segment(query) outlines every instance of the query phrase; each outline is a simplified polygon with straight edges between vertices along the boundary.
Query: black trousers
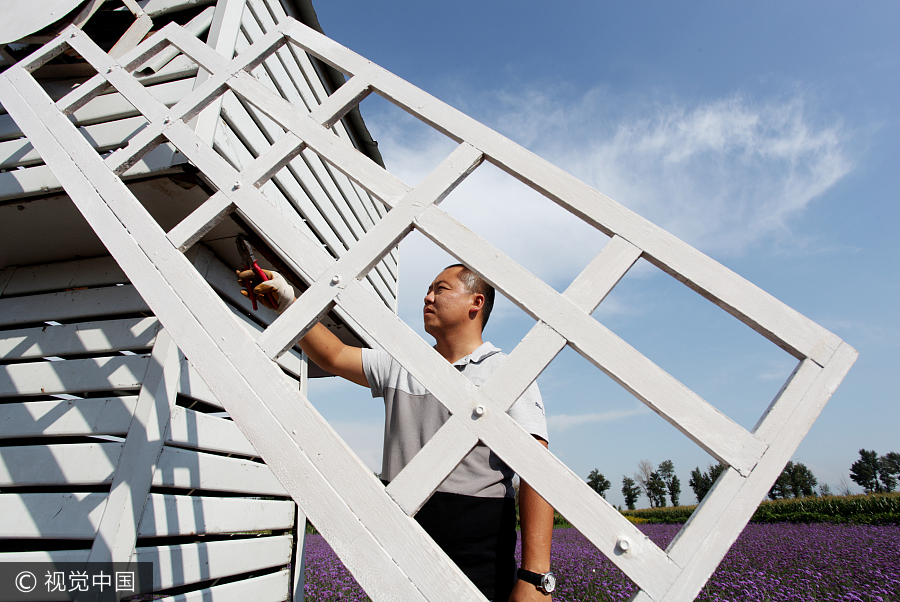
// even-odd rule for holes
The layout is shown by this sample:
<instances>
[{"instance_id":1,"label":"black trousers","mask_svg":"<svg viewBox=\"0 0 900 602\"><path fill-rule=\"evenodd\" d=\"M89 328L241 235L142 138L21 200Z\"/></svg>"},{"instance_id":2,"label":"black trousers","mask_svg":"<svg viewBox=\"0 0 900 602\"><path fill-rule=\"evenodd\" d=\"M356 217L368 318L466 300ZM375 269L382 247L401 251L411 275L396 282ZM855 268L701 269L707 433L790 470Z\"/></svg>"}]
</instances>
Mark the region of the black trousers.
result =
<instances>
[{"instance_id":1,"label":"black trousers","mask_svg":"<svg viewBox=\"0 0 900 602\"><path fill-rule=\"evenodd\" d=\"M515 500L511 498L484 498L441 492L436 492L417 514L415 518L425 530L487 598L496 602L507 602L516 578L515 549L517 536L515 526Z\"/></svg>"}]
</instances>

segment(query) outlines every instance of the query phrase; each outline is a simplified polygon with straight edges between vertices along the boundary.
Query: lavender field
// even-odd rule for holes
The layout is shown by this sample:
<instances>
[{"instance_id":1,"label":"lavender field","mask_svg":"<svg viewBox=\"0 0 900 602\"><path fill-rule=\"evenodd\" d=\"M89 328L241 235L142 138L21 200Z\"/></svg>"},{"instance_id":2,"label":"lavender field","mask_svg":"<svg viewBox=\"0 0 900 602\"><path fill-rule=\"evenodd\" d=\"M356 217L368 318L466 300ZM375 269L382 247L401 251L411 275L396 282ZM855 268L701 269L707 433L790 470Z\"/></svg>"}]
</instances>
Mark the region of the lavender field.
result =
<instances>
[{"instance_id":1,"label":"lavender field","mask_svg":"<svg viewBox=\"0 0 900 602\"><path fill-rule=\"evenodd\" d=\"M843 524L777 524L749 524L696 600L734 602L751 601L900 602L900 526L867 526ZM574 529L559 529L554 532L552 565L558 570L559 584L553 599L557 602L608 601L626 601L635 590L634 585ZM361 601L368 599L322 538L317 535L308 535L306 600L310 602ZM647 525L638 527L661 547L666 547L682 525Z\"/></svg>"}]
</instances>

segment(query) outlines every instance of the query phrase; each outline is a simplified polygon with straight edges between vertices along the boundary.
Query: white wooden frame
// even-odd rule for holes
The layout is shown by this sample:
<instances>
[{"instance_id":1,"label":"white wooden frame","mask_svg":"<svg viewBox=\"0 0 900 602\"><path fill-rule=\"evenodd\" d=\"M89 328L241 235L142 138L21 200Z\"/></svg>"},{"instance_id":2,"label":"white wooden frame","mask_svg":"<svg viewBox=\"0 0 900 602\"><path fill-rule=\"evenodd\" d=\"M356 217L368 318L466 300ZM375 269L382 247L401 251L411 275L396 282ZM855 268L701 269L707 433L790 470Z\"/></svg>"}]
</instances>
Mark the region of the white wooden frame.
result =
<instances>
[{"instance_id":1,"label":"white wooden frame","mask_svg":"<svg viewBox=\"0 0 900 602\"><path fill-rule=\"evenodd\" d=\"M694 597L727 551L857 356L855 351L836 337L698 251L510 141L298 22L287 19L231 61L172 25L115 61L74 28L0 77L0 99L175 341L287 490L327 539L373 600L437 600L482 599L479 593L410 517L480 439L514 469L640 587L637 600L686 600ZM677 538L663 552L505 414L506 410L566 344L572 347L728 467ZM590 314L640 256L664 270L796 357L800 363L752 432L742 428L595 321ZM340 307L450 409L453 417L385 490L273 362L316 321L334 306ZM502 367L482 387L473 386L366 289L360 280L414 227L475 270L538 321ZM483 161L491 162L611 237L611 241L563 294L559 294L438 208L440 201ZM300 299L258 337L251 335L180 253L196 235L231 211L237 211L310 286ZM336 261L307 234L282 218L260 188L300 151L315 153L392 210ZM329 131L346 112L374 91L460 143L458 147L413 190ZM176 146L219 190L207 203L168 234L160 229L118 177L164 141ZM286 130L268 151L237 172L185 124L229 90ZM286 44L308 53L352 76L344 86L308 112L273 93L249 72ZM112 85L150 121L144 131L103 160L65 117ZM154 99L132 76L133 70L172 44L199 64L211 76L170 110ZM28 73L70 46L93 65L99 74L55 104Z\"/></svg>"}]
</instances>

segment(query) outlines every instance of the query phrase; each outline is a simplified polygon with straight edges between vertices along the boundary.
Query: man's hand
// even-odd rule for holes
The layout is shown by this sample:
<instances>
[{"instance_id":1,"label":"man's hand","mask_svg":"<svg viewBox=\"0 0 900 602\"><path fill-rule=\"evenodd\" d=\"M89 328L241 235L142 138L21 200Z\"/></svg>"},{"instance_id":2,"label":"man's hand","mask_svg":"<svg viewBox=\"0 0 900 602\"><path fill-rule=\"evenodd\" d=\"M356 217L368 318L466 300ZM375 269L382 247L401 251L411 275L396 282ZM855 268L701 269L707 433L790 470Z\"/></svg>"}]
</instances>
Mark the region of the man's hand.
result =
<instances>
[{"instance_id":1,"label":"man's hand","mask_svg":"<svg viewBox=\"0 0 900 602\"><path fill-rule=\"evenodd\" d=\"M278 303L277 311L282 312L295 300L293 289L280 273L263 269L263 272L269 280L262 283L254 270L237 271L237 276L242 288L241 292L245 297L249 297L248 287L252 289L258 300L270 309L274 309L269 299L270 292L275 298Z\"/></svg>"},{"instance_id":2,"label":"man's hand","mask_svg":"<svg viewBox=\"0 0 900 602\"><path fill-rule=\"evenodd\" d=\"M510 596L509 602L552 602L552 595L546 595L539 590L534 585L521 580L517 580Z\"/></svg>"}]
</instances>

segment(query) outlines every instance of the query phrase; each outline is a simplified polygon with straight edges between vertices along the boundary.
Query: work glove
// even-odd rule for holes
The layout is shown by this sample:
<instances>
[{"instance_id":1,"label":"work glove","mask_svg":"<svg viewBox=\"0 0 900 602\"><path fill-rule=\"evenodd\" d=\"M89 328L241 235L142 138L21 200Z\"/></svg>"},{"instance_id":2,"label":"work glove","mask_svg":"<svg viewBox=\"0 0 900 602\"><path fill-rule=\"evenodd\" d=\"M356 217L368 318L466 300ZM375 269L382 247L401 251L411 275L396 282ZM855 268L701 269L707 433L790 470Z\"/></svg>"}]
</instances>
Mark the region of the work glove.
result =
<instances>
[{"instance_id":1,"label":"work glove","mask_svg":"<svg viewBox=\"0 0 900 602\"><path fill-rule=\"evenodd\" d=\"M273 293L279 306L276 310L279 314L284 312L296 298L293 288L279 272L262 269L269 281L259 282L259 278L253 270L237 271L238 280L243 286L249 281L258 300L270 309L273 309L267 293ZM245 297L250 297L247 289L242 287L241 292Z\"/></svg>"}]
</instances>

